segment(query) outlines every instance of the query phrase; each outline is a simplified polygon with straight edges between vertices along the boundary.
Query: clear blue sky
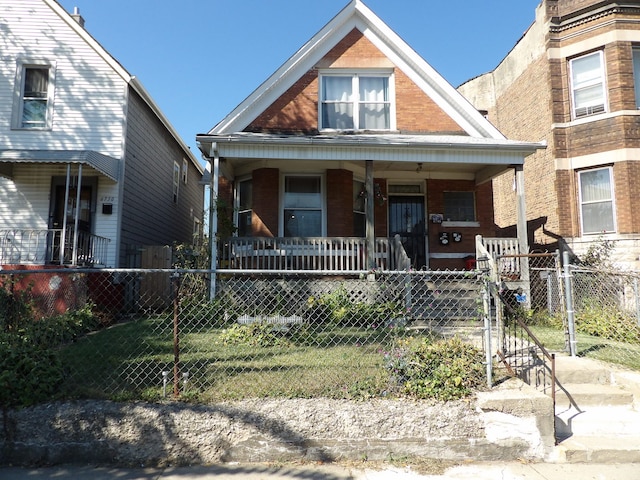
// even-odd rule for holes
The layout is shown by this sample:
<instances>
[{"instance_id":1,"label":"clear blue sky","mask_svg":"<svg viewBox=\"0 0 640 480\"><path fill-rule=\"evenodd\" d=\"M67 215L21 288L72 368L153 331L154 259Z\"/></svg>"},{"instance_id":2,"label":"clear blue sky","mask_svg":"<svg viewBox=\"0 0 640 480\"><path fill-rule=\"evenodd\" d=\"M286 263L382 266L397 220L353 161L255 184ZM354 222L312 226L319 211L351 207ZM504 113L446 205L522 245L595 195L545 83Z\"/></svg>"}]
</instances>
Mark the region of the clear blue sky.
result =
<instances>
[{"instance_id":1,"label":"clear blue sky","mask_svg":"<svg viewBox=\"0 0 640 480\"><path fill-rule=\"evenodd\" d=\"M347 0L57 0L68 12L77 6L86 22L85 27L130 73L139 79L179 133L200 159L195 140L196 133L205 133L229 113L345 6ZM495 68L535 19L535 9L541 0L363 0L367 5L451 84L457 86L467 80Z\"/></svg>"}]
</instances>

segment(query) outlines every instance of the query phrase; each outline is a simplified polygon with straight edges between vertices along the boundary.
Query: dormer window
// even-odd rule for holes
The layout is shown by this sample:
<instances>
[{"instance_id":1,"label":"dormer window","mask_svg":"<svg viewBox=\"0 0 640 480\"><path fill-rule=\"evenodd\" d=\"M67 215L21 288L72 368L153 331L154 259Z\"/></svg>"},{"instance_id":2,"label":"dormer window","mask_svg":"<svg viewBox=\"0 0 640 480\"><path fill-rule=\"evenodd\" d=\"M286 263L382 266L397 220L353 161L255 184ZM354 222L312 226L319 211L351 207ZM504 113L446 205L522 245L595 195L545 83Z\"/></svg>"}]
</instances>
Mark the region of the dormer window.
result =
<instances>
[{"instance_id":1,"label":"dormer window","mask_svg":"<svg viewBox=\"0 0 640 480\"><path fill-rule=\"evenodd\" d=\"M394 128L393 87L392 77L391 73L369 72L350 73L344 72L322 73L320 79L319 120L321 130L389 130Z\"/></svg>"},{"instance_id":2,"label":"dormer window","mask_svg":"<svg viewBox=\"0 0 640 480\"><path fill-rule=\"evenodd\" d=\"M599 51L570 60L573 118L579 118L605 112L606 108L605 73L603 58L603 52Z\"/></svg>"}]
</instances>

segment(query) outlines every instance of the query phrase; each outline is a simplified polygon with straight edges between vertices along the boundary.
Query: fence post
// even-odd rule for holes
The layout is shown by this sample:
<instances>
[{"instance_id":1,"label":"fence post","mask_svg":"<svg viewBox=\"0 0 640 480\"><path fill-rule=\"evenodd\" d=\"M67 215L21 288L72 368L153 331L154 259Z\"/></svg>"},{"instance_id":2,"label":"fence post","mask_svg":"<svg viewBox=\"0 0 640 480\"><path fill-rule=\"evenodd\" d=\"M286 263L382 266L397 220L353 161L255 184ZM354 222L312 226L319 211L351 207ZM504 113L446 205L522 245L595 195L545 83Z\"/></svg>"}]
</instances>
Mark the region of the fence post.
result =
<instances>
[{"instance_id":1,"label":"fence post","mask_svg":"<svg viewBox=\"0 0 640 480\"><path fill-rule=\"evenodd\" d=\"M576 356L575 314L573 301L572 276L570 270L569 252L565 251L563 253L563 258L565 293L566 308L569 334L569 352L572 357Z\"/></svg>"},{"instance_id":2,"label":"fence post","mask_svg":"<svg viewBox=\"0 0 640 480\"><path fill-rule=\"evenodd\" d=\"M485 338L485 349L487 384L488 388L492 388L492 375L493 365L492 346L491 315L491 308L489 286L490 279L485 275L483 283L482 299L483 299Z\"/></svg>"},{"instance_id":3,"label":"fence post","mask_svg":"<svg viewBox=\"0 0 640 480\"><path fill-rule=\"evenodd\" d=\"M171 275L171 279L173 294L173 332L174 354L174 364L173 387L174 397L178 397L180 392L179 379L180 367L179 363L180 359L179 330L179 297L180 275L177 271Z\"/></svg>"},{"instance_id":4,"label":"fence post","mask_svg":"<svg viewBox=\"0 0 640 480\"><path fill-rule=\"evenodd\" d=\"M638 278L636 276L634 279L634 290L636 302L636 309L637 323L639 327L640 325L640 294L638 282Z\"/></svg>"}]
</instances>

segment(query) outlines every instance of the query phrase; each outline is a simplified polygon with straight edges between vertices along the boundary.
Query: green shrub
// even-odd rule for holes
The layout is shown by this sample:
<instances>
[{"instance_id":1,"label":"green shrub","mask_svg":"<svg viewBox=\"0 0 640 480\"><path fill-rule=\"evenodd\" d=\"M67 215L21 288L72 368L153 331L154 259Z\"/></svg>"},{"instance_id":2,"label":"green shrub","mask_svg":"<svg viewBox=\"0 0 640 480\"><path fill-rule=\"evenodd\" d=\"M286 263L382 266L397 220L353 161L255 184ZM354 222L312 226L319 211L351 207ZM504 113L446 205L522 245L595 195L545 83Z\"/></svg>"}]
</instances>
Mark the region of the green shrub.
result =
<instances>
[{"instance_id":1,"label":"green shrub","mask_svg":"<svg viewBox=\"0 0 640 480\"><path fill-rule=\"evenodd\" d=\"M287 337L276 329L274 325L257 322L247 325L234 324L222 332L220 336L220 340L224 346L273 347L285 347L292 344Z\"/></svg>"},{"instance_id":2,"label":"green shrub","mask_svg":"<svg viewBox=\"0 0 640 480\"><path fill-rule=\"evenodd\" d=\"M462 398L469 395L475 390L482 386L485 380L485 371L483 365L483 356L479 349L455 337L436 341L431 338L411 339L403 339L392 351L385 354L385 367L389 373L391 382L400 385L402 392L409 395L424 399L428 398L445 401Z\"/></svg>"},{"instance_id":3,"label":"green shrub","mask_svg":"<svg viewBox=\"0 0 640 480\"><path fill-rule=\"evenodd\" d=\"M576 313L575 317L576 331L582 333L603 338L631 343L640 343L640 327L637 322L637 319L625 314L614 308L601 306L594 302L584 304Z\"/></svg>"},{"instance_id":4,"label":"green shrub","mask_svg":"<svg viewBox=\"0 0 640 480\"><path fill-rule=\"evenodd\" d=\"M15 331L25 325L31 323L34 317L32 306L27 297L27 292L23 291L14 291L14 282L10 280L3 285L0 285L0 327L2 331L10 332Z\"/></svg>"},{"instance_id":5,"label":"green shrub","mask_svg":"<svg viewBox=\"0 0 640 480\"><path fill-rule=\"evenodd\" d=\"M55 398L63 379L63 371L61 362L57 354L54 350L32 344L22 338L11 335L3 335L0 339L0 405L4 408L26 406Z\"/></svg>"}]
</instances>

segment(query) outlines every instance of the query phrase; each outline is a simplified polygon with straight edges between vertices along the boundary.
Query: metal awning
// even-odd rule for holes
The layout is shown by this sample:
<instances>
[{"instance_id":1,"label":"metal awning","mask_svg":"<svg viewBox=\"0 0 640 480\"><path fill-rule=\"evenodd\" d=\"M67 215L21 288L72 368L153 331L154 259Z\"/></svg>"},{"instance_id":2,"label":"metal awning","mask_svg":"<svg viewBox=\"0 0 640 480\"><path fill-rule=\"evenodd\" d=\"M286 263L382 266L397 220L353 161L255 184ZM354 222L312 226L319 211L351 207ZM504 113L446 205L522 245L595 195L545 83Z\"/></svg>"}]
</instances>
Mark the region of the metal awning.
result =
<instances>
[{"instance_id":1,"label":"metal awning","mask_svg":"<svg viewBox=\"0 0 640 480\"><path fill-rule=\"evenodd\" d=\"M104 175L117 182L120 175L120 163L118 159L90 150L68 151L70 150L0 150L0 164L5 163L31 163L36 164L40 163L55 164L79 164L86 165L98 171Z\"/></svg>"}]
</instances>

